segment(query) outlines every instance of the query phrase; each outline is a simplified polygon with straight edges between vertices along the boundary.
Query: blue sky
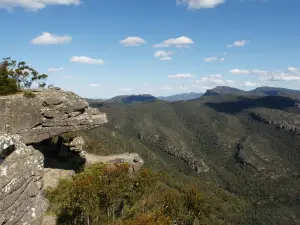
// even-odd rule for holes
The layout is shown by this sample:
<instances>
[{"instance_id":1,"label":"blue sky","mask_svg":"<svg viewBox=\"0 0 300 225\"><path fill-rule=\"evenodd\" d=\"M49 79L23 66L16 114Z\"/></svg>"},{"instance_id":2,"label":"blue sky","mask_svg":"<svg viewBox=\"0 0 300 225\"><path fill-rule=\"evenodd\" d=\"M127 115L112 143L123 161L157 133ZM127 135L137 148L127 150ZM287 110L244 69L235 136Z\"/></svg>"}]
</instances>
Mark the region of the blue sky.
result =
<instances>
[{"instance_id":1,"label":"blue sky","mask_svg":"<svg viewBox=\"0 0 300 225\"><path fill-rule=\"evenodd\" d=\"M226 85L246 89L252 89L258 86L275 86L300 89L300 1L294 0L146 0L0 0L0 58L10 56L17 60L24 60L40 72L49 74L48 83L90 98L108 98L116 95L149 93L155 95L168 95L186 92L201 92L219 85Z\"/></svg>"}]
</instances>

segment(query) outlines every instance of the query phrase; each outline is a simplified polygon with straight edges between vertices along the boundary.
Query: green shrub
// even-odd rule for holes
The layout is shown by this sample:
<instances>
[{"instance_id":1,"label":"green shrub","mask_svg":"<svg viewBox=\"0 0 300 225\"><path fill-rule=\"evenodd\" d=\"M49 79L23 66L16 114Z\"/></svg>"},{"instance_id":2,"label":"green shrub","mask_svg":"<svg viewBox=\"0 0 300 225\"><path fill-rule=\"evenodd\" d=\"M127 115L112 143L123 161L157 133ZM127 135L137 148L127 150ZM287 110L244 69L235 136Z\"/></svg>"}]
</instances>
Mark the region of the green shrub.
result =
<instances>
[{"instance_id":1,"label":"green shrub","mask_svg":"<svg viewBox=\"0 0 300 225\"><path fill-rule=\"evenodd\" d=\"M7 68L5 64L0 64L0 95L6 95L13 94L17 93L18 90L16 82L12 79L8 77L8 73Z\"/></svg>"},{"instance_id":2,"label":"green shrub","mask_svg":"<svg viewBox=\"0 0 300 225\"><path fill-rule=\"evenodd\" d=\"M83 172L76 175L70 180L61 180L56 189L47 189L46 196L50 201L50 210L56 214L57 218L57 224L87 225L89 224L98 225L102 224L129 225L170 225L177 221L177 224L185 225L192 224L196 220L205 222L205 217L209 217L207 205L199 192L195 187L187 185L185 189L175 189L168 186L163 182L162 176L156 173L143 169L136 173L132 174L128 174L129 165L125 164L117 164L108 166L104 164L96 164L87 167Z\"/></svg>"},{"instance_id":3,"label":"green shrub","mask_svg":"<svg viewBox=\"0 0 300 225\"><path fill-rule=\"evenodd\" d=\"M32 98L36 97L36 94L31 91L24 91L23 96L27 98Z\"/></svg>"},{"instance_id":4,"label":"green shrub","mask_svg":"<svg viewBox=\"0 0 300 225\"><path fill-rule=\"evenodd\" d=\"M8 78L7 79L3 79L1 80L0 78L0 95L8 95L17 93L17 86L16 84L12 79Z\"/></svg>"}]
</instances>

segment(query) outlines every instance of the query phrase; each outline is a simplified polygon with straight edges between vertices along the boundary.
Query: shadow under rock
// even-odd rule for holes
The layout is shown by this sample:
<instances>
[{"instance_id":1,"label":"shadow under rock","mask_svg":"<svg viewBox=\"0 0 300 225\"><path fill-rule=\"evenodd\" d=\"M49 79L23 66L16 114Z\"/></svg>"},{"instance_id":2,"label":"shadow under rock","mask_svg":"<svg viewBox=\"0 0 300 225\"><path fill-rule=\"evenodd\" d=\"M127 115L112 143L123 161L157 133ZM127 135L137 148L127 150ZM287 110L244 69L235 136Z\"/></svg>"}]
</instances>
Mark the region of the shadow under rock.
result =
<instances>
[{"instance_id":1,"label":"shadow under rock","mask_svg":"<svg viewBox=\"0 0 300 225\"><path fill-rule=\"evenodd\" d=\"M50 140L52 139L48 139L38 143L32 145L35 149L40 151L44 156L44 168L60 169L67 170L73 170L76 172L80 171L85 164L86 163L86 159L82 157L78 153L71 151L67 151L67 154L63 156L60 156L61 146L60 144L54 143Z\"/></svg>"}]
</instances>

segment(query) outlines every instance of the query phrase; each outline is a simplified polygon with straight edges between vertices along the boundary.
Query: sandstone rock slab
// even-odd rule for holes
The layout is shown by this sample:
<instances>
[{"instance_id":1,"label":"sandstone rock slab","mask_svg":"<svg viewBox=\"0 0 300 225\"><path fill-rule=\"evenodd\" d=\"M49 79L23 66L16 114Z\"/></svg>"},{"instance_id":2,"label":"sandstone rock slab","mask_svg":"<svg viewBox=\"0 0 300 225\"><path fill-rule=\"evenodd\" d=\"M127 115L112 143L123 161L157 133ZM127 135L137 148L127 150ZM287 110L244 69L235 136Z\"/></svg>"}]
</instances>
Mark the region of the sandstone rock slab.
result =
<instances>
[{"instance_id":1,"label":"sandstone rock slab","mask_svg":"<svg viewBox=\"0 0 300 225\"><path fill-rule=\"evenodd\" d=\"M20 94L9 96L0 96L0 134L3 133L17 134L21 135L23 143L27 144L40 142L53 136L67 132L90 129L98 127L107 122L107 118L105 113L101 113L98 109L94 109L90 108L88 103L84 99L73 93L61 90L51 89L35 89L36 98L27 98Z\"/></svg>"},{"instance_id":2,"label":"sandstone rock slab","mask_svg":"<svg viewBox=\"0 0 300 225\"><path fill-rule=\"evenodd\" d=\"M0 166L0 224L10 225L15 224L28 224L39 225L48 206L48 201L43 196L41 191L43 184L42 179L43 173L44 157L39 151L27 146L20 141L21 137L17 135L11 135L5 134L0 136L0 152L2 159Z\"/></svg>"}]
</instances>

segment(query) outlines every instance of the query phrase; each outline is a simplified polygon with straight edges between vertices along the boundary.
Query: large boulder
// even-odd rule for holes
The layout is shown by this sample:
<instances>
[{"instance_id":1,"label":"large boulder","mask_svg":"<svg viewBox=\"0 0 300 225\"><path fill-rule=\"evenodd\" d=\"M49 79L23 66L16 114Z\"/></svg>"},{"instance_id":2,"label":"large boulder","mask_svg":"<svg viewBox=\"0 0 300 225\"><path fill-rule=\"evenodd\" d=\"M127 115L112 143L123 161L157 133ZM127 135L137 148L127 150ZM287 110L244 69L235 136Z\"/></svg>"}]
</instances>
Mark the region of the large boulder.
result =
<instances>
[{"instance_id":1,"label":"large boulder","mask_svg":"<svg viewBox=\"0 0 300 225\"><path fill-rule=\"evenodd\" d=\"M90 108L88 103L84 99L73 93L55 89L38 89L34 91L37 97L31 98L27 98L20 94L0 97L0 133L20 134L22 138L22 142L26 144L33 143L37 143L56 135L59 135L66 132L89 129L101 126L102 124L107 122L107 118L105 113L102 113L97 109Z\"/></svg>"},{"instance_id":2,"label":"large boulder","mask_svg":"<svg viewBox=\"0 0 300 225\"><path fill-rule=\"evenodd\" d=\"M21 137L17 135L11 135L5 134L0 136L0 217L0 224L10 225L17 224L40 225L42 222L43 215L47 209L48 203L43 196L41 191L43 184L42 179L43 175L44 157L39 151L27 146L20 141Z\"/></svg>"}]
</instances>

